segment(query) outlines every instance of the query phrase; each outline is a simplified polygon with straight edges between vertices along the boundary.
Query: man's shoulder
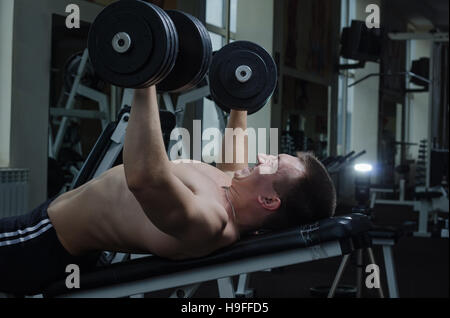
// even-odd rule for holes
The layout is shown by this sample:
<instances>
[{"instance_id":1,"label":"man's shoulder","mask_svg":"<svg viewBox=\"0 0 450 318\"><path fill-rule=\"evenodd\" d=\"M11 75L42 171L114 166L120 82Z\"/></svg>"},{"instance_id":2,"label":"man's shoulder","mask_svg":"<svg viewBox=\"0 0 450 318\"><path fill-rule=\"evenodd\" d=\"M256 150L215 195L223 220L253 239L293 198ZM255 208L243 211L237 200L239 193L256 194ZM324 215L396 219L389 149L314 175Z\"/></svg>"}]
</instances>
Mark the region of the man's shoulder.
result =
<instances>
[{"instance_id":1,"label":"man's shoulder","mask_svg":"<svg viewBox=\"0 0 450 318\"><path fill-rule=\"evenodd\" d=\"M200 243L195 245L191 250L190 257L204 257L209 255L226 247L231 246L239 240L239 234L235 231L231 229L226 229L217 235L212 235L208 238L204 238Z\"/></svg>"}]
</instances>

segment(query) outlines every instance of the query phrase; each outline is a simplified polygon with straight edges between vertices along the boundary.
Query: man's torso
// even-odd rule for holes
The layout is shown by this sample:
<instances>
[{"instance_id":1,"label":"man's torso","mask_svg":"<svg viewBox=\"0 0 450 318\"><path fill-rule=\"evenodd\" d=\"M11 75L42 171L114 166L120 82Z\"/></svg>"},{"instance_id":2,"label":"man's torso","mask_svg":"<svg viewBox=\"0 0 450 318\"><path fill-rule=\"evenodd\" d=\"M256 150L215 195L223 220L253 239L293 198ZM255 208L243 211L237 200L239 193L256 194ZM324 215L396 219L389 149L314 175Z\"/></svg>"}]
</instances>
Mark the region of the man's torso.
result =
<instances>
[{"instance_id":1,"label":"man's torso","mask_svg":"<svg viewBox=\"0 0 450 318\"><path fill-rule=\"evenodd\" d=\"M225 229L221 238L213 243L206 243L200 248L195 248L161 231L155 227L146 215L132 193L128 189L122 164L110 170L99 177L76 189L60 196L49 206L48 213L62 244L71 254L78 255L91 250L104 250L134 253L150 253L173 259L179 259L203 256L218 248L230 244L238 238L239 234L234 224L230 221ZM227 206L226 198L223 187L228 187L231 183L231 178L223 172L209 165L201 163L171 163L172 171L193 193L207 199L204 204ZM213 208L210 213L216 213ZM163 200L171 200L170 197Z\"/></svg>"}]
</instances>

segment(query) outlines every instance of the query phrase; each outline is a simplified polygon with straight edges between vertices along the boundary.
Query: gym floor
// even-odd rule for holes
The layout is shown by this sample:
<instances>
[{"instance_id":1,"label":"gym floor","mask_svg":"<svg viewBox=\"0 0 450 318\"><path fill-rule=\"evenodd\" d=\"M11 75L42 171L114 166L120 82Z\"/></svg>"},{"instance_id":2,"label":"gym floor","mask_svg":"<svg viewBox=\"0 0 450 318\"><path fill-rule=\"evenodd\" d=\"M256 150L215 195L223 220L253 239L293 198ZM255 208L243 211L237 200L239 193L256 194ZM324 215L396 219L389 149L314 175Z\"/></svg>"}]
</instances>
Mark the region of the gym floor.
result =
<instances>
[{"instance_id":1,"label":"gym floor","mask_svg":"<svg viewBox=\"0 0 450 318\"><path fill-rule=\"evenodd\" d=\"M410 237L402 237L394 248L394 257L396 267L399 292L401 298L449 298L449 240L440 238L422 238L408 236ZM310 287L331 285L341 261L340 257L328 259L295 265L273 270L272 272L259 272L252 275L249 283L250 287L255 289L255 298L311 298ZM383 205L375 208L376 224L383 224L396 225L406 220L417 221L417 214L405 207ZM193 298L205 298L218 297L217 283L213 281L201 285L195 294ZM354 286L356 279L356 268L349 263L342 278L341 285L347 285ZM381 247L374 247L375 258L381 265L381 281L385 294L387 294ZM363 288L363 298L377 298L378 294L374 291ZM174 290L168 290L161 292L148 294L147 297L166 297Z\"/></svg>"}]
</instances>

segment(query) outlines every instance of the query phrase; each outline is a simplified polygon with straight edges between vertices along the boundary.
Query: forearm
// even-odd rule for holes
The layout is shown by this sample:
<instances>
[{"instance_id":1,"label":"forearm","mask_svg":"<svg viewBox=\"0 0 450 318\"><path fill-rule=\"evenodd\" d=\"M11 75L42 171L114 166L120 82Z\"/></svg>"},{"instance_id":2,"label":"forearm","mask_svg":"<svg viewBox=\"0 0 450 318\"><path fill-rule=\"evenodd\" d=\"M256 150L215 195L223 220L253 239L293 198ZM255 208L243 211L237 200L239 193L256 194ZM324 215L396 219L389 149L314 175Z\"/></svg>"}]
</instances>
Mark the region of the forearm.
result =
<instances>
[{"instance_id":1,"label":"forearm","mask_svg":"<svg viewBox=\"0 0 450 318\"><path fill-rule=\"evenodd\" d=\"M129 186L139 185L142 180L145 182L162 180L168 172L169 162L163 140L160 122L159 111L155 86L148 88L135 90L132 108L126 134L124 148L123 157L125 173Z\"/></svg>"},{"instance_id":2,"label":"forearm","mask_svg":"<svg viewBox=\"0 0 450 318\"><path fill-rule=\"evenodd\" d=\"M234 171L246 168L248 165L248 136L246 133L243 138L238 138L237 136L233 136L229 135L227 139L225 134L223 139L222 148L222 163L217 164L217 168L224 171ZM241 129L241 132L245 133L247 126L247 111L239 111L231 110L230 117L228 123L227 128L235 130ZM233 162L226 162L226 153L228 149L232 149L233 153ZM236 155L239 153L243 153L243 157L240 158Z\"/></svg>"}]
</instances>

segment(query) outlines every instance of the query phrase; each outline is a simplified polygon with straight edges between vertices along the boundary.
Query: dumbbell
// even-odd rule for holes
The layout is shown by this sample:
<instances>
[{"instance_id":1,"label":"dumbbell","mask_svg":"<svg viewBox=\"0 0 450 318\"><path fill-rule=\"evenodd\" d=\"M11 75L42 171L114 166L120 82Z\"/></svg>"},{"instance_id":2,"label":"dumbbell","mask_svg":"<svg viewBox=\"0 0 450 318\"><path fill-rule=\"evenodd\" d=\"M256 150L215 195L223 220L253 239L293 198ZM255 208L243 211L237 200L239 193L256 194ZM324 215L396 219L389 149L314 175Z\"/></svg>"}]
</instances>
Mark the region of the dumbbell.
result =
<instances>
[{"instance_id":1,"label":"dumbbell","mask_svg":"<svg viewBox=\"0 0 450 318\"><path fill-rule=\"evenodd\" d=\"M256 112L264 106L275 90L277 79L276 65L269 53L257 44L246 41L238 41L227 45L213 55L210 36L203 24L193 16L176 10L165 11L154 5L143 1L121 0L105 8L95 20L89 32L88 47L91 62L98 77L116 86L130 88L140 88L156 85L159 92L183 92L194 88L202 81L209 70L209 77L211 96L218 106L228 113L232 109L246 110L251 114Z\"/></svg>"},{"instance_id":2,"label":"dumbbell","mask_svg":"<svg viewBox=\"0 0 450 318\"><path fill-rule=\"evenodd\" d=\"M226 112L230 112L231 109L242 110L247 110L248 114L252 114L264 107L275 90L277 82L277 71L275 62L268 52L260 46L254 43L246 41L237 41L231 43L214 53L212 62L209 73L210 89L211 97L220 108Z\"/></svg>"},{"instance_id":3,"label":"dumbbell","mask_svg":"<svg viewBox=\"0 0 450 318\"><path fill-rule=\"evenodd\" d=\"M107 82L116 86L127 88L143 88L156 84L160 92L181 92L193 88L204 79L212 59L212 48L210 36L203 24L196 18L186 13L176 10L165 11L153 4L137 0L121 0L106 7L96 18L90 29L88 39L88 49L91 62L98 77Z\"/></svg>"}]
</instances>

